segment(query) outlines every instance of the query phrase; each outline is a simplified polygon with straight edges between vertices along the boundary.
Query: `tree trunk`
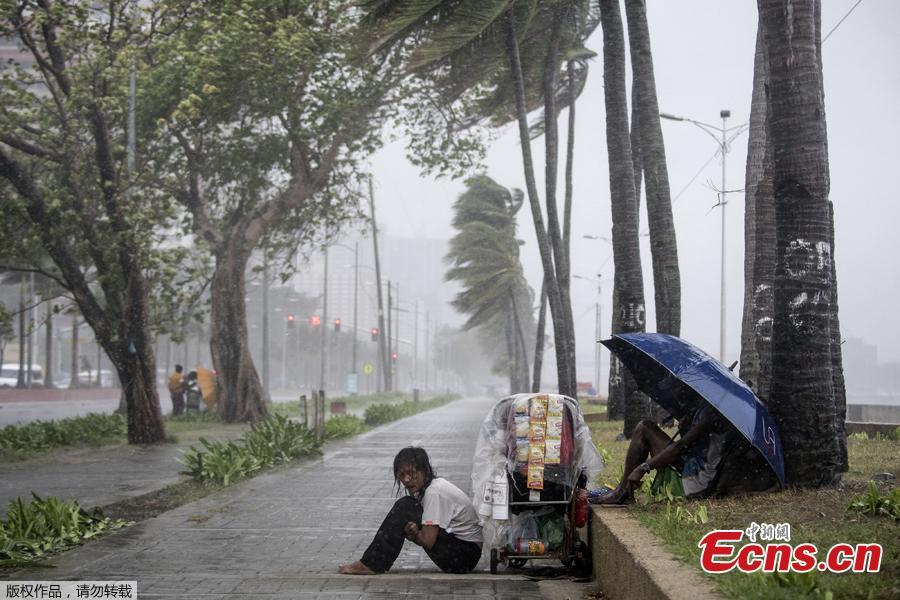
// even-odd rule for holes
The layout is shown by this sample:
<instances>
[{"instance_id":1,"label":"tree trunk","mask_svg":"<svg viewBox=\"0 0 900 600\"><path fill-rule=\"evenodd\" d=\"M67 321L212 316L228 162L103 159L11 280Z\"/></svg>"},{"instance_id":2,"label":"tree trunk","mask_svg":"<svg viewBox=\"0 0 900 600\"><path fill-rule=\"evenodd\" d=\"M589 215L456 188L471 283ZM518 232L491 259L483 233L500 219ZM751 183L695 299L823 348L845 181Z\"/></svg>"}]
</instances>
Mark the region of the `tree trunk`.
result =
<instances>
[{"instance_id":1,"label":"tree trunk","mask_svg":"<svg viewBox=\"0 0 900 600\"><path fill-rule=\"evenodd\" d=\"M637 97L637 87L634 82L634 75L632 81L631 110L631 121L630 138L634 179L634 192L638 215L638 226L640 222L640 210L643 167L643 156L641 150L639 121Z\"/></svg>"},{"instance_id":2,"label":"tree trunk","mask_svg":"<svg viewBox=\"0 0 900 600\"><path fill-rule=\"evenodd\" d=\"M528 360L522 322L519 316L519 311L517 298L513 297L511 301L515 337L516 375L516 385L517 393L522 392L527 392L529 388L529 383Z\"/></svg>"},{"instance_id":3,"label":"tree trunk","mask_svg":"<svg viewBox=\"0 0 900 600\"><path fill-rule=\"evenodd\" d=\"M681 294L676 237L673 219L664 145L660 123L645 2L641 0L631 0L625 3L634 81L645 185L655 292L656 328L658 332L679 335L681 314Z\"/></svg>"},{"instance_id":4,"label":"tree trunk","mask_svg":"<svg viewBox=\"0 0 900 600\"><path fill-rule=\"evenodd\" d=\"M832 244L832 277L833 293L831 307L831 323L832 380L834 392L836 416L835 426L837 434L842 473L849 470L847 446L847 437L845 425L846 417L846 389L843 371L841 335L839 317L838 288L836 272L836 265L833 204L829 199L829 233ZM828 151L827 124L825 120L824 91L824 81L821 46L822 42L821 31L821 0L815 0L814 11L814 19L816 31L816 48L818 68L820 75L820 92L823 126L826 130L825 139L825 161L828 166ZM830 166L826 174L828 183L826 193L830 196Z\"/></svg>"},{"instance_id":5,"label":"tree trunk","mask_svg":"<svg viewBox=\"0 0 900 600\"><path fill-rule=\"evenodd\" d=\"M516 359L516 353L514 347L513 336L512 332L513 326L511 312L506 319L504 330L506 346L507 366L509 382L509 395L517 393L517 371L515 363Z\"/></svg>"},{"instance_id":6,"label":"tree trunk","mask_svg":"<svg viewBox=\"0 0 900 600\"><path fill-rule=\"evenodd\" d=\"M20 276L19 303L19 366L17 376L16 388L26 388L25 367L26 369L25 358L26 330L25 320L26 322L26 307L25 276L23 272Z\"/></svg>"},{"instance_id":7,"label":"tree trunk","mask_svg":"<svg viewBox=\"0 0 900 600\"><path fill-rule=\"evenodd\" d=\"M604 92L606 115L606 132L609 166L613 251L615 268L614 291L614 308L617 312L613 333L644 331L645 312L633 165L629 132L625 69L625 55L624 34L618 0L602 0L601 5L601 23L604 39L603 51L604 63ZM633 429L640 420L649 416L649 404L638 396L636 383L630 373L624 369L616 374L616 385L622 385L621 396L624 400L624 435L629 438Z\"/></svg>"},{"instance_id":8,"label":"tree trunk","mask_svg":"<svg viewBox=\"0 0 900 600\"><path fill-rule=\"evenodd\" d=\"M565 345L557 345L557 352L565 356L567 378L559 384L560 393L574 398L577 393L575 361L575 339L569 287L570 277L567 251L564 245L558 216L556 195L558 168L558 139L556 94L558 69L558 54L562 21L561 11L557 10L554 15L551 37L544 65L543 78L545 157L545 178L547 225L560 295L561 322L564 327L562 339Z\"/></svg>"},{"instance_id":9,"label":"tree trunk","mask_svg":"<svg viewBox=\"0 0 900 600\"><path fill-rule=\"evenodd\" d=\"M525 102L524 84L513 15L510 9L506 16L506 44L516 103L516 109L527 194L532 214L543 271L547 285L547 295L553 324L556 352L557 372L560 392L565 394L564 387L570 378L566 351L567 345L560 290L554 267L548 235L544 225L541 207L536 185Z\"/></svg>"},{"instance_id":10,"label":"tree trunk","mask_svg":"<svg viewBox=\"0 0 900 600\"><path fill-rule=\"evenodd\" d=\"M831 328L834 287L831 228L829 212L827 149L819 62L813 0L760 0L768 53L771 100L771 133L774 159L774 190L776 225L776 257L773 338L773 375L770 407L780 427L788 482L802 486L822 486L839 479L841 463L834 390Z\"/></svg>"},{"instance_id":11,"label":"tree trunk","mask_svg":"<svg viewBox=\"0 0 900 600\"><path fill-rule=\"evenodd\" d=\"M239 422L255 420L267 416L267 409L260 380L252 360L249 349L245 302L245 272L248 255L237 248L234 235L216 258L216 266L210 287L211 303L211 325L212 333L210 343L213 363L216 373L216 398L219 414L225 422Z\"/></svg>"},{"instance_id":12,"label":"tree trunk","mask_svg":"<svg viewBox=\"0 0 900 600\"><path fill-rule=\"evenodd\" d=\"M547 301L546 283L545 280L542 284L540 295L540 304L536 335L533 372L531 392L536 393L540 392L543 355L545 340L546 316Z\"/></svg>"},{"instance_id":13,"label":"tree trunk","mask_svg":"<svg viewBox=\"0 0 900 600\"><path fill-rule=\"evenodd\" d=\"M746 172L745 197L745 253L744 265L745 279L741 342L740 375L763 401L767 402L770 395L772 368L771 348L773 315L773 291L775 264L775 216L774 212L772 147L769 132L768 66L763 28L760 21L757 35Z\"/></svg>"}]
</instances>

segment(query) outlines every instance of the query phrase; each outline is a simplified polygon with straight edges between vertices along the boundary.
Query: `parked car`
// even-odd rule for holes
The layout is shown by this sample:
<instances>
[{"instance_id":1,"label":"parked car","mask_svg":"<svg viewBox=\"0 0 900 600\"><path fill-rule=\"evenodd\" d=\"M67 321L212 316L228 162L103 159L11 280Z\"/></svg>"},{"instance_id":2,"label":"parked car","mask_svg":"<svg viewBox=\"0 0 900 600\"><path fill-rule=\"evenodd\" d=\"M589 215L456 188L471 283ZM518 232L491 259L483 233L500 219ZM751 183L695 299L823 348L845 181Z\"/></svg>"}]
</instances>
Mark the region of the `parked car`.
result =
<instances>
[{"instance_id":1,"label":"parked car","mask_svg":"<svg viewBox=\"0 0 900 600\"><path fill-rule=\"evenodd\" d=\"M15 387L18 381L19 367L19 363L4 363L0 369L0 387L4 388ZM31 370L31 385L35 387L39 387L44 385L44 379L42 367L38 365L32 365ZM26 373L26 383L27 381L27 371Z\"/></svg>"},{"instance_id":2,"label":"parked car","mask_svg":"<svg viewBox=\"0 0 900 600\"><path fill-rule=\"evenodd\" d=\"M79 385L83 387L89 387L96 386L98 375L97 370L85 371L78 372L78 377ZM100 387L105 388L109 388L114 387L115 379L112 371L104 369L100 369Z\"/></svg>"}]
</instances>

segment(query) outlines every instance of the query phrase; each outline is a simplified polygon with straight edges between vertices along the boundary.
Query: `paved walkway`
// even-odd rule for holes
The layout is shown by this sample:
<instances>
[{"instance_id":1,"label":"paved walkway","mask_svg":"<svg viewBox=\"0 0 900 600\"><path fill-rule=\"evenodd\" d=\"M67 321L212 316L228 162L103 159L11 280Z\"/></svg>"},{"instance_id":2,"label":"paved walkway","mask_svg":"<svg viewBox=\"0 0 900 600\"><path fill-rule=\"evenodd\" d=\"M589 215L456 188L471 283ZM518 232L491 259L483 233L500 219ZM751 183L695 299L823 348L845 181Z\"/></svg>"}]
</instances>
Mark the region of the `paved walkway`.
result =
<instances>
[{"instance_id":1,"label":"paved walkway","mask_svg":"<svg viewBox=\"0 0 900 600\"><path fill-rule=\"evenodd\" d=\"M137 580L140 599L187 598L269 599L306 598L488 598L529 600L542 597L538 584L519 576L489 575L484 559L477 572L466 576L441 574L419 547L407 544L390 574L370 577L336 575L337 564L359 558L395 498L391 472L392 459L398 449L411 443L427 448L437 472L469 492L472 454L478 427L493 401L488 399L466 399L383 427L343 443L329 445L324 456L293 467L264 474L214 495L179 508L53 559L54 570L39 569L14 573L12 579ZM77 468L68 476L77 477Z\"/></svg>"}]
</instances>

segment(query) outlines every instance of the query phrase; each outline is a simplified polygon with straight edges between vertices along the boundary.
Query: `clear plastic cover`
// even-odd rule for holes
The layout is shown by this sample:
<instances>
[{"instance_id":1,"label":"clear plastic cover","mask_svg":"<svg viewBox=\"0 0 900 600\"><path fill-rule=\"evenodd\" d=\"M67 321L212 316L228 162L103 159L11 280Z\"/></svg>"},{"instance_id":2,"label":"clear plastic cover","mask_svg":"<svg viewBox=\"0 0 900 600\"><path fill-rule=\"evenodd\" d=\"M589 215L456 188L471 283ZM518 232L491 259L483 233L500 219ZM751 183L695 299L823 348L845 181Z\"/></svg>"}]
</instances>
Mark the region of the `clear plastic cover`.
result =
<instances>
[{"instance_id":1,"label":"clear plastic cover","mask_svg":"<svg viewBox=\"0 0 900 600\"><path fill-rule=\"evenodd\" d=\"M545 482L561 483L573 490L581 472L585 472L590 487L603 468L603 461L593 442L577 401L569 397L556 394L518 394L501 399L487 415L482 424L475 447L472 476L474 504L486 528L486 540L494 540L494 546L503 544L506 540L497 540L508 527L508 520L515 517L506 510L498 510L497 501L507 502L518 495L540 494ZM516 489L499 491L510 480Z\"/></svg>"}]
</instances>

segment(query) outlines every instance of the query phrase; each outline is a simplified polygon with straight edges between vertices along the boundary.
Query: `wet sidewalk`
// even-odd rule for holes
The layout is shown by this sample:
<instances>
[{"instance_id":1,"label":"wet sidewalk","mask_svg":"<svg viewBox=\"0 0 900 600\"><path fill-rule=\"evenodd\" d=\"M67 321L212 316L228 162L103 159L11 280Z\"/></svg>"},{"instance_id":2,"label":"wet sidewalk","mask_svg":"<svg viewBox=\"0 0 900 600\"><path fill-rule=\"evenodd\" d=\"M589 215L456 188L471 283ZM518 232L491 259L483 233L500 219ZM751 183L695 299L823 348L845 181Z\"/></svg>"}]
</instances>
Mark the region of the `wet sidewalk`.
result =
<instances>
[{"instance_id":1,"label":"wet sidewalk","mask_svg":"<svg viewBox=\"0 0 900 600\"><path fill-rule=\"evenodd\" d=\"M468 398L385 426L345 442L327 445L325 456L262 475L62 555L51 562L56 568L12 573L12 580L137 580L140 599L185 598L302 598L465 598L534 599L542 597L538 584L521 576L490 576L484 559L477 572L465 575L442 575L420 548L408 543L389 574L369 577L336 575L337 564L359 558L395 498L391 472L392 458L405 445L421 445L428 450L436 471L469 493L472 456L478 427L494 400ZM69 476L78 477L76 468Z\"/></svg>"}]
</instances>

